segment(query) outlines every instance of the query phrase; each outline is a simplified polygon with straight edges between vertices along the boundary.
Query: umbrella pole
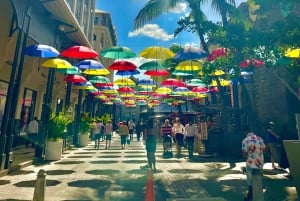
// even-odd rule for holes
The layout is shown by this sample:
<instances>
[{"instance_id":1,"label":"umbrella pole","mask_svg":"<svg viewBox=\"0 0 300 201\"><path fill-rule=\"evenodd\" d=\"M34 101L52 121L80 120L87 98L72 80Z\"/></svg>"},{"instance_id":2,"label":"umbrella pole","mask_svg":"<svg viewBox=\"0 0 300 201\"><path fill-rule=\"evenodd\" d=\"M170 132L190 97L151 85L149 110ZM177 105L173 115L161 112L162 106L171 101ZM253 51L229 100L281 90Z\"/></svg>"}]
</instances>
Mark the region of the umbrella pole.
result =
<instances>
[{"instance_id":1,"label":"umbrella pole","mask_svg":"<svg viewBox=\"0 0 300 201\"><path fill-rule=\"evenodd\" d=\"M72 88L72 82L67 82L67 86L65 100L65 107L69 107L70 105L71 90Z\"/></svg>"},{"instance_id":2,"label":"umbrella pole","mask_svg":"<svg viewBox=\"0 0 300 201\"><path fill-rule=\"evenodd\" d=\"M73 145L77 146L78 144L78 138L80 126L79 124L81 116L81 105L83 94L83 92L81 88L78 93L78 101L76 109L76 116L75 127L75 131L73 137Z\"/></svg>"}]
</instances>

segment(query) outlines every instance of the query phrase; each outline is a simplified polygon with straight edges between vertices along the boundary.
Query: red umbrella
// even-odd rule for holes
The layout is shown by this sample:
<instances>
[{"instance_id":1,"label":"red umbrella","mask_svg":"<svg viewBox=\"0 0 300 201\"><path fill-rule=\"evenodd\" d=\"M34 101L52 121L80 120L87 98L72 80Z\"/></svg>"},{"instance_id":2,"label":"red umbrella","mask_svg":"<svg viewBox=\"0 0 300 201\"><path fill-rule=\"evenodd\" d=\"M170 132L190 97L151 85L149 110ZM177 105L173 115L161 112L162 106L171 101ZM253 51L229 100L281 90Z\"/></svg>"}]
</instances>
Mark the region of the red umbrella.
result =
<instances>
[{"instance_id":1,"label":"red umbrella","mask_svg":"<svg viewBox=\"0 0 300 201\"><path fill-rule=\"evenodd\" d=\"M207 61L212 61L219 57L226 56L226 54L227 54L229 50L227 48L219 47L221 48L217 48L210 53L207 58L209 60Z\"/></svg>"},{"instance_id":2,"label":"red umbrella","mask_svg":"<svg viewBox=\"0 0 300 201\"><path fill-rule=\"evenodd\" d=\"M130 87L126 86L122 87L120 87L117 91L121 93L133 93L134 91L134 89Z\"/></svg>"},{"instance_id":3,"label":"red umbrella","mask_svg":"<svg viewBox=\"0 0 300 201\"><path fill-rule=\"evenodd\" d=\"M99 55L96 51L91 48L84 46L73 46L67 49L62 52L61 51L61 56L68 57L68 58L81 59L89 59L98 57Z\"/></svg>"},{"instance_id":4,"label":"red umbrella","mask_svg":"<svg viewBox=\"0 0 300 201\"><path fill-rule=\"evenodd\" d=\"M144 73L145 75L154 76L168 76L169 74L170 73L166 70L149 70Z\"/></svg>"},{"instance_id":5,"label":"red umbrella","mask_svg":"<svg viewBox=\"0 0 300 201\"><path fill-rule=\"evenodd\" d=\"M169 78L164 80L160 83L161 86L172 87L184 87L185 85L185 83L173 78Z\"/></svg>"},{"instance_id":6,"label":"red umbrella","mask_svg":"<svg viewBox=\"0 0 300 201\"><path fill-rule=\"evenodd\" d=\"M254 65L252 66L259 68L257 67L262 67L265 63L263 61L255 59L249 60L251 59L247 59L243 61L239 64L239 67L243 68L247 68L251 65Z\"/></svg>"},{"instance_id":7,"label":"red umbrella","mask_svg":"<svg viewBox=\"0 0 300 201\"><path fill-rule=\"evenodd\" d=\"M191 91L194 92L202 93L206 93L209 92L208 88L199 86L195 86L197 87L193 87Z\"/></svg>"},{"instance_id":8,"label":"red umbrella","mask_svg":"<svg viewBox=\"0 0 300 201\"><path fill-rule=\"evenodd\" d=\"M84 76L78 75L68 75L63 79L68 82L73 82L75 83L78 82L76 83L81 82L87 82L86 78Z\"/></svg>"},{"instance_id":9,"label":"red umbrella","mask_svg":"<svg viewBox=\"0 0 300 201\"><path fill-rule=\"evenodd\" d=\"M130 62L126 61L117 61L113 63L107 68L110 70L126 71L132 70L136 70L137 68L138 67L134 64Z\"/></svg>"}]
</instances>

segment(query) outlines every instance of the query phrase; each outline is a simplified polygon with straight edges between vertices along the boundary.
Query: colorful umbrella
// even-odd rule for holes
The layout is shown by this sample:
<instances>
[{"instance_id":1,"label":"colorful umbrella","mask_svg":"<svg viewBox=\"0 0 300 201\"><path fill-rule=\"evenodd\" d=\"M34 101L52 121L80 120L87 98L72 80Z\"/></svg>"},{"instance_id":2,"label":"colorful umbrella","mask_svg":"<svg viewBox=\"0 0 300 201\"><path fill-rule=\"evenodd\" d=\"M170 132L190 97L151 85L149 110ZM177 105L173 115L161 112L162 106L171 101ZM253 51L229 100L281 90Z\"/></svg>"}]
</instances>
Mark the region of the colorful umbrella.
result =
<instances>
[{"instance_id":1,"label":"colorful umbrella","mask_svg":"<svg viewBox=\"0 0 300 201\"><path fill-rule=\"evenodd\" d=\"M196 86L202 87L206 87L207 85L200 79L193 79L186 81L186 85L190 87L198 87Z\"/></svg>"},{"instance_id":2,"label":"colorful umbrella","mask_svg":"<svg viewBox=\"0 0 300 201\"><path fill-rule=\"evenodd\" d=\"M166 70L148 70L144 72L145 75L154 76L168 76L169 74L170 73Z\"/></svg>"},{"instance_id":3,"label":"colorful umbrella","mask_svg":"<svg viewBox=\"0 0 300 201\"><path fill-rule=\"evenodd\" d=\"M292 48L290 48L285 52L284 56L290 58L300 58L300 48L290 49Z\"/></svg>"},{"instance_id":4,"label":"colorful umbrella","mask_svg":"<svg viewBox=\"0 0 300 201\"><path fill-rule=\"evenodd\" d=\"M199 48L193 47L184 47L184 48L178 51L173 58L177 60L188 60L204 58L208 56L208 53L203 50Z\"/></svg>"},{"instance_id":5,"label":"colorful umbrella","mask_svg":"<svg viewBox=\"0 0 300 201\"><path fill-rule=\"evenodd\" d=\"M165 59L172 58L174 57L174 53L169 49L159 46L151 46L153 47L148 47L142 50L139 55L141 57L152 59Z\"/></svg>"},{"instance_id":6,"label":"colorful umbrella","mask_svg":"<svg viewBox=\"0 0 300 201\"><path fill-rule=\"evenodd\" d=\"M132 80L128 78L122 77L123 78L119 78L114 81L114 85L115 84L119 86L135 86L135 82Z\"/></svg>"},{"instance_id":7,"label":"colorful umbrella","mask_svg":"<svg viewBox=\"0 0 300 201\"><path fill-rule=\"evenodd\" d=\"M83 60L77 63L75 66L82 70L85 69L100 69L104 67L99 61L88 59L84 59L86 60Z\"/></svg>"},{"instance_id":8,"label":"colorful umbrella","mask_svg":"<svg viewBox=\"0 0 300 201\"><path fill-rule=\"evenodd\" d=\"M74 66L73 66L69 68L60 69L56 69L56 71L62 74L66 74L68 75L72 74L76 75L80 75L82 72L81 70Z\"/></svg>"},{"instance_id":9,"label":"colorful umbrella","mask_svg":"<svg viewBox=\"0 0 300 201\"><path fill-rule=\"evenodd\" d=\"M176 67L175 66L175 70L190 71L198 71L202 70L202 68L203 66L201 62L193 60L188 60L186 61L185 61L178 63Z\"/></svg>"},{"instance_id":10,"label":"colorful umbrella","mask_svg":"<svg viewBox=\"0 0 300 201\"><path fill-rule=\"evenodd\" d=\"M228 49L223 47L218 47L220 48L217 48L212 51L211 52L208 56L208 58L207 56L208 61L212 61L219 57L221 57L226 56L229 50Z\"/></svg>"},{"instance_id":11,"label":"colorful umbrella","mask_svg":"<svg viewBox=\"0 0 300 201\"><path fill-rule=\"evenodd\" d=\"M110 83L111 82L110 79L104 76L94 76L89 79L90 82L95 84L98 83Z\"/></svg>"},{"instance_id":12,"label":"colorful umbrella","mask_svg":"<svg viewBox=\"0 0 300 201\"><path fill-rule=\"evenodd\" d=\"M53 58L59 56L60 54L58 50L51 46L42 44L35 44L30 46L29 46L25 48L23 53L26 55L34 57L47 58Z\"/></svg>"},{"instance_id":13,"label":"colorful umbrella","mask_svg":"<svg viewBox=\"0 0 300 201\"><path fill-rule=\"evenodd\" d=\"M153 79L147 78L149 79L145 78L140 80L139 80L137 84L137 85L141 86L140 85L152 86L156 86L157 84Z\"/></svg>"},{"instance_id":14,"label":"colorful umbrella","mask_svg":"<svg viewBox=\"0 0 300 201\"><path fill-rule=\"evenodd\" d=\"M133 93L134 91L134 89L130 87L126 86L122 87L121 87L118 89L116 90L120 93Z\"/></svg>"},{"instance_id":15,"label":"colorful umbrella","mask_svg":"<svg viewBox=\"0 0 300 201\"><path fill-rule=\"evenodd\" d=\"M79 82L87 82L86 78L84 76L80 75L68 75L63 79L68 82L73 82L73 83L77 82L81 83Z\"/></svg>"},{"instance_id":16,"label":"colorful umbrella","mask_svg":"<svg viewBox=\"0 0 300 201\"><path fill-rule=\"evenodd\" d=\"M197 71L196 73L192 71L188 72L190 71L179 70L175 70L170 74L177 76L191 76L195 77L197 75Z\"/></svg>"},{"instance_id":17,"label":"colorful umbrella","mask_svg":"<svg viewBox=\"0 0 300 201\"><path fill-rule=\"evenodd\" d=\"M155 92L155 93L160 94L169 94L173 91L169 88L167 87L160 87L156 89Z\"/></svg>"},{"instance_id":18,"label":"colorful umbrella","mask_svg":"<svg viewBox=\"0 0 300 201\"><path fill-rule=\"evenodd\" d=\"M85 46L81 46L77 45L78 46L74 46L70 47L62 52L61 51L61 56L69 58L80 59L90 59L98 57L99 55L96 51L91 48Z\"/></svg>"},{"instance_id":19,"label":"colorful umbrella","mask_svg":"<svg viewBox=\"0 0 300 201\"><path fill-rule=\"evenodd\" d=\"M251 60L249 59L247 59L243 61L239 64L240 69L241 68L247 68L251 65L253 65L255 67L260 67L264 65L265 63L263 61L255 59L251 59Z\"/></svg>"},{"instance_id":20,"label":"colorful umbrella","mask_svg":"<svg viewBox=\"0 0 300 201\"><path fill-rule=\"evenodd\" d=\"M139 66L139 69L142 70L165 70L166 68L166 67L162 62L158 61L154 60L156 61L150 61L146 62Z\"/></svg>"},{"instance_id":21,"label":"colorful umbrella","mask_svg":"<svg viewBox=\"0 0 300 201\"><path fill-rule=\"evenodd\" d=\"M53 68L60 69L69 68L73 67L69 62L63 59L55 58L53 59L49 59L42 63L41 66L44 67L49 68Z\"/></svg>"},{"instance_id":22,"label":"colorful umbrella","mask_svg":"<svg viewBox=\"0 0 300 201\"><path fill-rule=\"evenodd\" d=\"M101 52L100 54L102 57L114 59L127 58L131 58L136 57L136 55L130 48L122 46L114 46L109 48L108 48L102 51Z\"/></svg>"},{"instance_id":23,"label":"colorful umbrella","mask_svg":"<svg viewBox=\"0 0 300 201\"><path fill-rule=\"evenodd\" d=\"M111 73L105 68L101 68L103 69L87 69L83 71L83 74L90 75L108 75Z\"/></svg>"},{"instance_id":24,"label":"colorful umbrella","mask_svg":"<svg viewBox=\"0 0 300 201\"><path fill-rule=\"evenodd\" d=\"M207 87L197 86L195 87L193 87L191 91L194 92L201 93L205 93L209 92L208 88Z\"/></svg>"},{"instance_id":25,"label":"colorful umbrella","mask_svg":"<svg viewBox=\"0 0 300 201\"><path fill-rule=\"evenodd\" d=\"M117 70L121 71L130 70L136 70L137 68L138 67L134 64L128 61L115 61L117 62L113 62L108 68L110 70Z\"/></svg>"},{"instance_id":26,"label":"colorful umbrella","mask_svg":"<svg viewBox=\"0 0 300 201\"><path fill-rule=\"evenodd\" d=\"M176 79L172 78L168 78L164 80L160 83L161 86L168 87L181 87L185 86L185 83Z\"/></svg>"},{"instance_id":27,"label":"colorful umbrella","mask_svg":"<svg viewBox=\"0 0 300 201\"><path fill-rule=\"evenodd\" d=\"M127 70L125 71L118 71L117 70L116 75L123 76L130 76L139 74L141 73L137 70Z\"/></svg>"}]
</instances>

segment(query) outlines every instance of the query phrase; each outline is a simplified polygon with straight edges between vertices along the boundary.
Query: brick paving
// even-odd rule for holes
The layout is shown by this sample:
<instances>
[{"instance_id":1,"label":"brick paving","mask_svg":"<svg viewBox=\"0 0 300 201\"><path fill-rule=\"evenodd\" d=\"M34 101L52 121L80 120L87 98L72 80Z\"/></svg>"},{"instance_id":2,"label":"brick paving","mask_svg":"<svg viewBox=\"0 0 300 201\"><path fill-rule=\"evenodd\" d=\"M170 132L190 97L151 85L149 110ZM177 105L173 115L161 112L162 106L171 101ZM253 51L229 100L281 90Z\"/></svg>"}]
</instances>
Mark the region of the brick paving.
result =
<instances>
[{"instance_id":1,"label":"brick paving","mask_svg":"<svg viewBox=\"0 0 300 201\"><path fill-rule=\"evenodd\" d=\"M15 158L14 163L27 163L28 167L23 167L18 171L13 172L5 176L0 177L0 200L32 200L33 196L35 181L37 174L40 169L44 169L47 174L46 190L45 197L45 201L74 200L131 201L140 201L144 200L148 169L143 167L147 164L145 149L143 142L134 141L123 150L120 149L120 140L118 135L114 135L110 150L104 150L104 143L101 144L100 150L94 149L92 141L87 147L70 149L64 152L62 160L30 165L30 160L27 162L30 157L30 148L17 148L15 152L15 157L19 157L23 151L24 156L23 160ZM189 160L186 156L188 155L186 149L183 152L184 157L166 159L162 158L162 147L159 141L157 153L157 165L158 171L153 174L153 179L156 201L225 201L235 201L241 200L246 191L245 177L240 170L241 166L244 165L244 161L235 161L231 163L215 158L199 158L195 157L194 160ZM293 182L286 177L287 173L284 171L274 171L269 168L270 164L266 164L264 172L264 192L266 201L271 200L280 201L287 200L292 201L297 200L295 189Z\"/></svg>"}]
</instances>

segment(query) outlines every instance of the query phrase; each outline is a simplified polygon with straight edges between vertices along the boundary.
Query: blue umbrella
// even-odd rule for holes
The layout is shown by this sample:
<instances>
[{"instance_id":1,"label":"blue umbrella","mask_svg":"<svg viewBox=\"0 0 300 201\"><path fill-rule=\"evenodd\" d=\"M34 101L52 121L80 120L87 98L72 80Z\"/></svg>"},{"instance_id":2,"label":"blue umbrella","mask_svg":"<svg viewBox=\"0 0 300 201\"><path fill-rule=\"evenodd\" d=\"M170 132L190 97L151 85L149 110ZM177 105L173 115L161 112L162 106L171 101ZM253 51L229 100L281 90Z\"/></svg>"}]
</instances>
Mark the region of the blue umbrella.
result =
<instances>
[{"instance_id":1,"label":"blue umbrella","mask_svg":"<svg viewBox=\"0 0 300 201\"><path fill-rule=\"evenodd\" d=\"M55 49L55 48L48 45L38 44L34 44L36 45L32 45L25 48L23 53L26 55L34 57L47 58L54 58L60 55L59 51Z\"/></svg>"},{"instance_id":2,"label":"blue umbrella","mask_svg":"<svg viewBox=\"0 0 300 201\"><path fill-rule=\"evenodd\" d=\"M137 84L140 85L145 85L156 86L157 84L155 80L154 82L154 80L149 78L149 79L146 78L144 79L139 80Z\"/></svg>"},{"instance_id":3,"label":"blue umbrella","mask_svg":"<svg viewBox=\"0 0 300 201\"><path fill-rule=\"evenodd\" d=\"M127 71L118 71L117 70L116 75L124 76L128 76L140 74L141 73L137 70L129 70Z\"/></svg>"},{"instance_id":4,"label":"blue umbrella","mask_svg":"<svg viewBox=\"0 0 300 201\"><path fill-rule=\"evenodd\" d=\"M199 48L193 47L184 47L184 48L178 51L173 58L173 59L180 60L186 60L199 59L204 58L208 56L208 53L203 50Z\"/></svg>"},{"instance_id":5,"label":"blue umbrella","mask_svg":"<svg viewBox=\"0 0 300 201\"><path fill-rule=\"evenodd\" d=\"M84 60L83 60L77 63L78 64L74 65L80 69L101 69L105 67L98 61L90 59L86 59Z\"/></svg>"}]
</instances>

